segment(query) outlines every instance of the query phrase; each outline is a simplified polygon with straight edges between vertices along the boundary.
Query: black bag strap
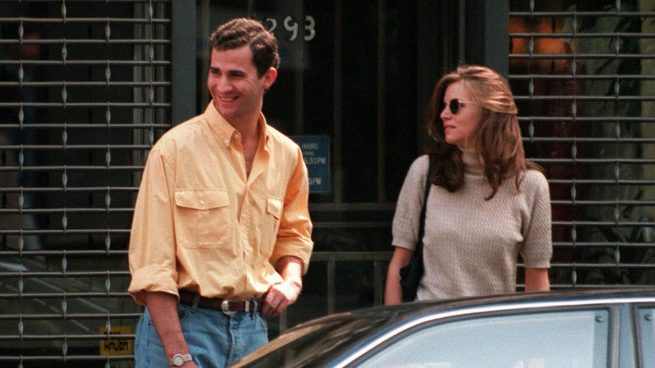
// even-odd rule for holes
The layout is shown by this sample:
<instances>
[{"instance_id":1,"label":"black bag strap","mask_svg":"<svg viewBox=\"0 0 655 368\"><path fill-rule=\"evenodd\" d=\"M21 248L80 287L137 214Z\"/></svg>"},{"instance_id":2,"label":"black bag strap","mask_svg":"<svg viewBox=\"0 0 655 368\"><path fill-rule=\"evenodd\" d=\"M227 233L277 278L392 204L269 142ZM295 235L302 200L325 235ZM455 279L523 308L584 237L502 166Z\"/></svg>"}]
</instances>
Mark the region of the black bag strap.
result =
<instances>
[{"instance_id":1,"label":"black bag strap","mask_svg":"<svg viewBox=\"0 0 655 368\"><path fill-rule=\"evenodd\" d=\"M430 178L434 165L434 155L428 155L429 159L429 164L426 179L424 186L424 197L423 204L420 215L420 221L418 239L415 251L422 255L423 242L422 241L424 235L425 225L426 210L431 184Z\"/></svg>"}]
</instances>

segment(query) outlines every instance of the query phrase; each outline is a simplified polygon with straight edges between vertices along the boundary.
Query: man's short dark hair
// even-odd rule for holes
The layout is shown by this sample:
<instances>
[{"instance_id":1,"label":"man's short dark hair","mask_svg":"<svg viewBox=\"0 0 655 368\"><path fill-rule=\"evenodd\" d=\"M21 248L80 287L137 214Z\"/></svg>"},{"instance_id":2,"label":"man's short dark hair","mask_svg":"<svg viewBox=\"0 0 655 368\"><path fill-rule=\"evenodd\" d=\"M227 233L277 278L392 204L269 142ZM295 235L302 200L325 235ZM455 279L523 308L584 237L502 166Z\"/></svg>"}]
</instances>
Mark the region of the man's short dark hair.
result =
<instances>
[{"instance_id":1,"label":"man's short dark hair","mask_svg":"<svg viewBox=\"0 0 655 368\"><path fill-rule=\"evenodd\" d=\"M260 78L267 72L270 67L278 69L280 61L277 42L274 35L267 31L259 21L253 19L243 18L238 18L227 22L217 28L212 34L210 40L211 49L222 50L239 48L245 45L249 45L253 55L253 62Z\"/></svg>"}]
</instances>

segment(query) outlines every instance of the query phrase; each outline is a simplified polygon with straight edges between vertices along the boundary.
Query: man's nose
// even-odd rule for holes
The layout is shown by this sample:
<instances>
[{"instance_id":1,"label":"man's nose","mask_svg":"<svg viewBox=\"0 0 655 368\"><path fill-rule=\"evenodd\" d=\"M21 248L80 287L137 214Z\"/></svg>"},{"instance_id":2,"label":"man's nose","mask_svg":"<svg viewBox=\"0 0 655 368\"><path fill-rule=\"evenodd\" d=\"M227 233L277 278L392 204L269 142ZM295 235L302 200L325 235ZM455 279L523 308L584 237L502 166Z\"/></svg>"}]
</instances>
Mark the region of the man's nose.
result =
<instances>
[{"instance_id":1,"label":"man's nose","mask_svg":"<svg viewBox=\"0 0 655 368\"><path fill-rule=\"evenodd\" d=\"M221 76L217 78L216 83L216 88L219 92L228 91L232 88L232 86L229 80L229 79L224 76Z\"/></svg>"}]
</instances>

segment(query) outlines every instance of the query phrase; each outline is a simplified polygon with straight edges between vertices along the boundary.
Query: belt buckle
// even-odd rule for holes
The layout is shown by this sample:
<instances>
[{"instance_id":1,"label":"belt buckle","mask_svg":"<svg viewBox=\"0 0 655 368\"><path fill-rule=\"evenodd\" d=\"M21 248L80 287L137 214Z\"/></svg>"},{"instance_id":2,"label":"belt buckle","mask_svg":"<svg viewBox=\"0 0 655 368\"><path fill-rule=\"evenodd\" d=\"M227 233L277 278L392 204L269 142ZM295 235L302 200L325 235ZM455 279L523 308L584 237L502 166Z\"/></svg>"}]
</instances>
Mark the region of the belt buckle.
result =
<instances>
[{"instance_id":1,"label":"belt buckle","mask_svg":"<svg viewBox=\"0 0 655 368\"><path fill-rule=\"evenodd\" d=\"M233 315L237 312L229 309L229 303L231 303L227 300L222 300L221 305L221 310L224 314L229 315Z\"/></svg>"},{"instance_id":2,"label":"belt buckle","mask_svg":"<svg viewBox=\"0 0 655 368\"><path fill-rule=\"evenodd\" d=\"M251 300L249 300L245 301L245 312L248 313L252 314L256 312L257 310L257 301L253 299Z\"/></svg>"}]
</instances>

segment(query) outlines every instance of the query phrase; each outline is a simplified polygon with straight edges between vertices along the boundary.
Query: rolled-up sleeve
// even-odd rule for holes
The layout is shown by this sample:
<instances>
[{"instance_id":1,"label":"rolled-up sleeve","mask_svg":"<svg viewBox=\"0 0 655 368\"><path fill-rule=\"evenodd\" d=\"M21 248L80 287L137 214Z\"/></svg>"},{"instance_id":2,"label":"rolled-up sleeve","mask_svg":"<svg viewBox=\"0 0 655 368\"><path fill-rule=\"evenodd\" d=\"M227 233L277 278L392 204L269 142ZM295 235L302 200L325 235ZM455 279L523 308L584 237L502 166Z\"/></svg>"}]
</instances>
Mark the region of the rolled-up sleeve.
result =
<instances>
[{"instance_id":1,"label":"rolled-up sleeve","mask_svg":"<svg viewBox=\"0 0 655 368\"><path fill-rule=\"evenodd\" d=\"M131 231L129 249L129 266L132 278L128 291L137 303L144 304L143 291L153 292L155 291L178 294L176 263L176 250L174 228L173 224L172 193L170 189L174 185L171 176L172 168L167 166L166 160L159 149L154 148L150 153L147 161L136 202Z\"/></svg>"},{"instance_id":2,"label":"rolled-up sleeve","mask_svg":"<svg viewBox=\"0 0 655 368\"><path fill-rule=\"evenodd\" d=\"M274 249L270 261L274 266L280 258L287 256L293 256L299 259L303 262L303 273L307 272L310 258L313 247L313 243L311 239L312 225L310 218L308 207L308 199L309 189L307 168L304 162L300 148L298 148L295 168L289 181L285 195L283 211L280 220L280 224Z\"/></svg>"}]
</instances>

